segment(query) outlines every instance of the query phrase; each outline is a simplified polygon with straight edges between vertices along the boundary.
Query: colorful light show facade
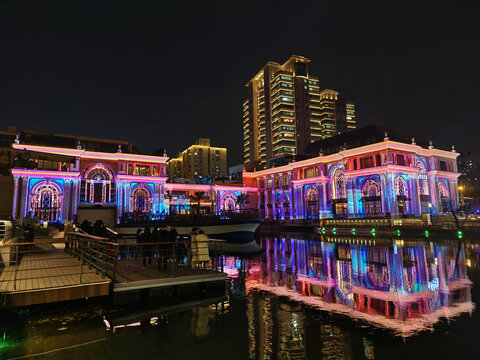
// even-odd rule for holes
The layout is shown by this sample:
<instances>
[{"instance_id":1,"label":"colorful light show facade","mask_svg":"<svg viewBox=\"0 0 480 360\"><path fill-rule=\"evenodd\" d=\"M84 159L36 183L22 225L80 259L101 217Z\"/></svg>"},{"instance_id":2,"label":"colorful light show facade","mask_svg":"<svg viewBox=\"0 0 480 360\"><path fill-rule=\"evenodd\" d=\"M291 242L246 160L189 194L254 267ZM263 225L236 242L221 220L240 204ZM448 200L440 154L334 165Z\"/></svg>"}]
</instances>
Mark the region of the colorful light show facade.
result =
<instances>
[{"instance_id":1,"label":"colorful light show facade","mask_svg":"<svg viewBox=\"0 0 480 360\"><path fill-rule=\"evenodd\" d=\"M13 217L22 219L28 215L37 217L42 222L63 222L76 219L79 209L106 207L115 208L117 223L141 216L150 220L158 219L167 214L176 213L184 214L190 211L194 204L198 204L198 210L204 212L236 211L242 209L241 194L257 190L239 186L180 184L166 183L166 157L121 153L105 153L82 150L19 144L13 144L13 148L30 152L53 154L71 157L71 163L58 163L58 170L26 169L11 169L14 180L14 197L12 213Z\"/></svg>"},{"instance_id":2,"label":"colorful light show facade","mask_svg":"<svg viewBox=\"0 0 480 360\"><path fill-rule=\"evenodd\" d=\"M62 222L76 218L79 208L113 206L117 223L128 222L133 218L143 216L150 220L158 219L167 214L210 214L225 211L256 210L267 219L312 219L342 217L416 216L447 213L458 206L457 168L456 159L459 153L386 140L382 142L346 150L336 153L291 163L281 167L253 172L243 172L243 185L212 185L167 183L166 168L166 157L122 153L105 153L82 150L19 144L13 144L14 149L65 156L73 159L68 163L58 163L58 170L26 169L11 169L14 180L14 201L12 213L14 218L22 218L30 213L41 221Z\"/></svg>"},{"instance_id":3,"label":"colorful light show facade","mask_svg":"<svg viewBox=\"0 0 480 360\"><path fill-rule=\"evenodd\" d=\"M457 169L456 159L459 153L435 149L431 146L427 149L416 145L391 141L387 138L382 142L341 151L336 153L291 163L280 167L243 174L245 185L259 188L257 208L264 212L266 219L312 219L336 217L375 217L393 215L405 215L416 216L448 213L452 208L456 209L458 204Z\"/></svg>"}]
</instances>

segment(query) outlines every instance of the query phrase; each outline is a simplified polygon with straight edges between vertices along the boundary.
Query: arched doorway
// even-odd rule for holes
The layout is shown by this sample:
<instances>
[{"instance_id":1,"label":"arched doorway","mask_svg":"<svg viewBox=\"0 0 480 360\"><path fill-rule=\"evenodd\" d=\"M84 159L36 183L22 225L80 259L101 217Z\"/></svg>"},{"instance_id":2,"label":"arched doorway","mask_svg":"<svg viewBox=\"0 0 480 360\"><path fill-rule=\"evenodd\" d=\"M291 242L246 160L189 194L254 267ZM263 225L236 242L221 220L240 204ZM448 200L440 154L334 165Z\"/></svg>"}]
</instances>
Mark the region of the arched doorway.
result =
<instances>
[{"instance_id":1,"label":"arched doorway","mask_svg":"<svg viewBox=\"0 0 480 360\"><path fill-rule=\"evenodd\" d=\"M107 203L115 201L115 193L114 178L113 174L109 169L102 165L96 165L86 170L81 186L81 201L91 203Z\"/></svg>"},{"instance_id":2,"label":"arched doorway","mask_svg":"<svg viewBox=\"0 0 480 360\"><path fill-rule=\"evenodd\" d=\"M136 213L149 213L152 209L152 196L149 190L142 186L134 188L131 194L131 210Z\"/></svg>"},{"instance_id":3,"label":"arched doorway","mask_svg":"<svg viewBox=\"0 0 480 360\"><path fill-rule=\"evenodd\" d=\"M236 211L237 209L237 196L233 193L226 193L222 195L221 202L221 210L224 211Z\"/></svg>"},{"instance_id":4,"label":"arched doorway","mask_svg":"<svg viewBox=\"0 0 480 360\"><path fill-rule=\"evenodd\" d=\"M312 185L310 185L306 190L305 195L306 207L307 205L306 212L306 218L309 219L317 219L319 216L319 195L316 186Z\"/></svg>"},{"instance_id":5,"label":"arched doorway","mask_svg":"<svg viewBox=\"0 0 480 360\"><path fill-rule=\"evenodd\" d=\"M376 181L372 180L367 180L364 184L362 190L362 200L364 204L365 216L377 216L382 214L382 207L381 200L382 202L381 193L381 186Z\"/></svg>"},{"instance_id":6,"label":"arched doorway","mask_svg":"<svg viewBox=\"0 0 480 360\"><path fill-rule=\"evenodd\" d=\"M33 215L38 217L39 221L46 221L50 222L59 220L61 209L63 195L58 185L47 181L42 181L32 189L31 203L30 206Z\"/></svg>"},{"instance_id":7,"label":"arched doorway","mask_svg":"<svg viewBox=\"0 0 480 360\"><path fill-rule=\"evenodd\" d=\"M408 189L407 184L405 180L402 176L397 176L395 179L395 188L397 203L397 207L398 213L402 215L408 213L408 208L407 203L410 199L408 196Z\"/></svg>"}]
</instances>

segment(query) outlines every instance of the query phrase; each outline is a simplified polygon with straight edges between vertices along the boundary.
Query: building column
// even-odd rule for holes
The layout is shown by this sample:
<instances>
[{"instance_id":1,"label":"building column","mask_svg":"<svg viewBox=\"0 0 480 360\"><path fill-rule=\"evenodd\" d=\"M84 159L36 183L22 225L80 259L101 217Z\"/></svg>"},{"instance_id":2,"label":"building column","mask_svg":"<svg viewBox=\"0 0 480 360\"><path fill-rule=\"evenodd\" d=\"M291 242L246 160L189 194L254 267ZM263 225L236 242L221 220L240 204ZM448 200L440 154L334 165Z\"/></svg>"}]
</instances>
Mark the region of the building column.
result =
<instances>
[{"instance_id":1,"label":"building column","mask_svg":"<svg viewBox=\"0 0 480 360\"><path fill-rule=\"evenodd\" d=\"M419 174L417 174L413 180L412 182L412 186L415 187L416 191L416 195L415 200L417 203L417 212L419 216L421 216L423 212L420 194L420 183Z\"/></svg>"},{"instance_id":2,"label":"building column","mask_svg":"<svg viewBox=\"0 0 480 360\"><path fill-rule=\"evenodd\" d=\"M125 182L124 191L124 212L131 212L130 205L130 192L131 186L130 182Z\"/></svg>"},{"instance_id":3,"label":"building column","mask_svg":"<svg viewBox=\"0 0 480 360\"><path fill-rule=\"evenodd\" d=\"M456 180L450 180L448 181L449 185L449 193L452 209L456 209L460 206L459 205L458 188Z\"/></svg>"},{"instance_id":4,"label":"building column","mask_svg":"<svg viewBox=\"0 0 480 360\"><path fill-rule=\"evenodd\" d=\"M260 210L261 203L260 194L261 194L260 189L260 179L258 178L256 179L257 183L257 209L260 213L261 208Z\"/></svg>"},{"instance_id":5,"label":"building column","mask_svg":"<svg viewBox=\"0 0 480 360\"><path fill-rule=\"evenodd\" d=\"M381 188L383 212L386 216L386 213L391 213L391 204L389 198L388 186L387 175L389 174L381 174L380 177L382 190Z\"/></svg>"},{"instance_id":6,"label":"building column","mask_svg":"<svg viewBox=\"0 0 480 360\"><path fill-rule=\"evenodd\" d=\"M29 179L27 176L26 178L22 178L21 191L19 201L20 199L20 209L19 218L22 220L24 218L28 211L28 202L29 198L28 187Z\"/></svg>"},{"instance_id":7,"label":"building column","mask_svg":"<svg viewBox=\"0 0 480 360\"><path fill-rule=\"evenodd\" d=\"M347 208L348 214L355 214L356 212L354 207L355 199L354 200L353 185L352 183L354 179L345 177L347 192Z\"/></svg>"},{"instance_id":8,"label":"building column","mask_svg":"<svg viewBox=\"0 0 480 360\"><path fill-rule=\"evenodd\" d=\"M285 219L284 208L284 195L283 178L283 174L280 174L279 180L281 192L281 219L283 220Z\"/></svg>"},{"instance_id":9,"label":"building column","mask_svg":"<svg viewBox=\"0 0 480 360\"><path fill-rule=\"evenodd\" d=\"M267 179L265 175L264 178L264 187L263 191L264 195L264 206L265 216L264 214L265 219L269 219L268 204L268 194Z\"/></svg>"},{"instance_id":10,"label":"building column","mask_svg":"<svg viewBox=\"0 0 480 360\"><path fill-rule=\"evenodd\" d=\"M439 204L438 198L439 200L438 193L438 189L436 177L435 175L430 175L429 173L429 180L428 178L429 188L430 200L433 208L435 212L439 212Z\"/></svg>"},{"instance_id":11,"label":"building column","mask_svg":"<svg viewBox=\"0 0 480 360\"><path fill-rule=\"evenodd\" d=\"M322 191L322 187L320 182L317 182L316 185L318 196L318 217L319 219L323 218L322 211L323 200Z\"/></svg>"},{"instance_id":12,"label":"building column","mask_svg":"<svg viewBox=\"0 0 480 360\"><path fill-rule=\"evenodd\" d=\"M14 187L12 207L12 218L15 219L16 219L18 204L17 205L18 195L18 191L19 181L18 177L15 176L14 179Z\"/></svg>"},{"instance_id":13,"label":"building column","mask_svg":"<svg viewBox=\"0 0 480 360\"><path fill-rule=\"evenodd\" d=\"M69 221L70 213L69 215L70 202L72 187L70 183L70 181L64 179L64 192L62 208L62 212L58 217L64 224L68 219Z\"/></svg>"},{"instance_id":14,"label":"building column","mask_svg":"<svg viewBox=\"0 0 480 360\"><path fill-rule=\"evenodd\" d=\"M419 182L418 175L417 175L410 177L409 192L411 193L410 198L411 198L410 203L412 205L412 209L411 213L415 214L417 216L421 216L422 212L421 205L419 190Z\"/></svg>"},{"instance_id":15,"label":"building column","mask_svg":"<svg viewBox=\"0 0 480 360\"><path fill-rule=\"evenodd\" d=\"M272 179L272 185L270 193L271 193L272 203L272 218L275 219L276 219L276 193L274 179Z\"/></svg>"}]
</instances>

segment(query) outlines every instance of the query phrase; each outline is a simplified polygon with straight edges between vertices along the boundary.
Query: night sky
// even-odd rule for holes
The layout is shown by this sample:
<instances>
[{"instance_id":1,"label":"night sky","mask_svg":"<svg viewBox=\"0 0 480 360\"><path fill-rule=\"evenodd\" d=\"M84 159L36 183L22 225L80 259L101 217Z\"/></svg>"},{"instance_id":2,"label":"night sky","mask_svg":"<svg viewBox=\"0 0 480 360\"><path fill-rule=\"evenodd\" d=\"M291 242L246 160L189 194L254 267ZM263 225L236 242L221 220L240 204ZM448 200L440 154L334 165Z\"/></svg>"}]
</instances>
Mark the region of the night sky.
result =
<instances>
[{"instance_id":1,"label":"night sky","mask_svg":"<svg viewBox=\"0 0 480 360\"><path fill-rule=\"evenodd\" d=\"M242 162L242 129L241 106L246 94L245 84L269 60L284 63L292 53L311 58L310 73L319 77L321 88L335 89L347 100L355 101L359 125L379 124L418 131L434 141L434 145L480 153L477 128L480 91L480 45L479 6L446 2L378 2L299 1L197 1L192 3L183 1L42 1L0 0L0 119L1 131L10 125L42 132L74 134L132 141L145 153L165 146L170 156L190 145L199 137L211 137L213 145L227 146L230 166Z\"/></svg>"}]
</instances>

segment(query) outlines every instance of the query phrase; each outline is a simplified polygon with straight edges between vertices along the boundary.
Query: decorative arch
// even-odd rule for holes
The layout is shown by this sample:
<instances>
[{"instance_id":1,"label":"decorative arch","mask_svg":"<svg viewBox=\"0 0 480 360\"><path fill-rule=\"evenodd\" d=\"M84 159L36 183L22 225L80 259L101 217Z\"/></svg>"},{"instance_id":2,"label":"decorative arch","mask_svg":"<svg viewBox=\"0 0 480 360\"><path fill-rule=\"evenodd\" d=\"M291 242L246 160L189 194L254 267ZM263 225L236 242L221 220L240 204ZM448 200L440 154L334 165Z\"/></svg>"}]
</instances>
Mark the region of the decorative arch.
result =
<instances>
[{"instance_id":1,"label":"decorative arch","mask_svg":"<svg viewBox=\"0 0 480 360\"><path fill-rule=\"evenodd\" d=\"M402 175L400 175L395 178L395 190L397 197L408 197L408 187L406 182Z\"/></svg>"},{"instance_id":2,"label":"decorative arch","mask_svg":"<svg viewBox=\"0 0 480 360\"><path fill-rule=\"evenodd\" d=\"M132 188L130 198L130 209L134 212L143 213L147 213L152 210L153 200L153 192L150 187L143 184L139 184Z\"/></svg>"},{"instance_id":3,"label":"decorative arch","mask_svg":"<svg viewBox=\"0 0 480 360\"><path fill-rule=\"evenodd\" d=\"M29 208L33 215L38 217L39 221L46 221L50 222L59 220L63 201L63 192L61 187L55 181L43 180L32 187L30 194L30 206Z\"/></svg>"},{"instance_id":4,"label":"decorative arch","mask_svg":"<svg viewBox=\"0 0 480 360\"><path fill-rule=\"evenodd\" d=\"M305 191L305 199L307 207L306 217L309 219L314 219L318 218L319 214L319 193L317 187L314 185L309 185Z\"/></svg>"},{"instance_id":5,"label":"decorative arch","mask_svg":"<svg viewBox=\"0 0 480 360\"><path fill-rule=\"evenodd\" d=\"M419 159L418 158L415 164L416 167L419 168L420 172L425 173L426 171L426 167L423 161Z\"/></svg>"},{"instance_id":6,"label":"decorative arch","mask_svg":"<svg viewBox=\"0 0 480 360\"><path fill-rule=\"evenodd\" d=\"M346 199L347 197L345 180L344 171L345 170L341 167L337 167L339 168L336 168L333 174L332 181L332 199Z\"/></svg>"},{"instance_id":7,"label":"decorative arch","mask_svg":"<svg viewBox=\"0 0 480 360\"><path fill-rule=\"evenodd\" d=\"M238 210L237 197L238 199L237 195L233 192L226 192L221 195L220 204L221 210L226 211L234 211Z\"/></svg>"},{"instance_id":8,"label":"decorative arch","mask_svg":"<svg viewBox=\"0 0 480 360\"><path fill-rule=\"evenodd\" d=\"M114 202L116 197L116 190L114 184L115 177L113 171L108 167L102 164L96 164L86 168L81 184L81 201L89 203L105 203Z\"/></svg>"},{"instance_id":9,"label":"decorative arch","mask_svg":"<svg viewBox=\"0 0 480 360\"><path fill-rule=\"evenodd\" d=\"M407 183L403 176L399 175L395 178L395 190L397 202L397 209L399 214L404 214L408 213L408 208L407 203L410 199L408 196L408 188Z\"/></svg>"},{"instance_id":10,"label":"decorative arch","mask_svg":"<svg viewBox=\"0 0 480 360\"><path fill-rule=\"evenodd\" d=\"M427 195L429 194L428 185L428 178L425 164L422 160L418 159L415 164L415 165L419 170L419 176L418 174L419 182L419 189L420 195Z\"/></svg>"},{"instance_id":11,"label":"decorative arch","mask_svg":"<svg viewBox=\"0 0 480 360\"><path fill-rule=\"evenodd\" d=\"M362 201L364 205L365 215L368 216L377 216L382 214L382 204L381 187L380 183L375 180L371 179L367 179L363 184L362 189Z\"/></svg>"}]
</instances>

